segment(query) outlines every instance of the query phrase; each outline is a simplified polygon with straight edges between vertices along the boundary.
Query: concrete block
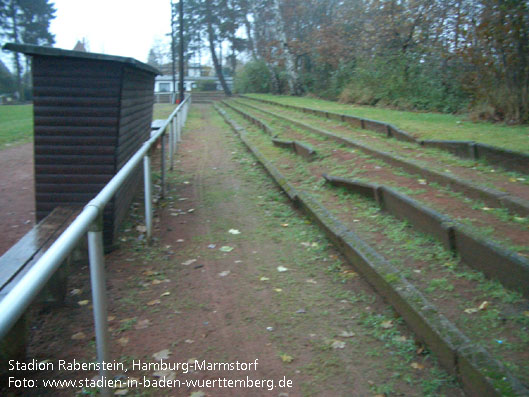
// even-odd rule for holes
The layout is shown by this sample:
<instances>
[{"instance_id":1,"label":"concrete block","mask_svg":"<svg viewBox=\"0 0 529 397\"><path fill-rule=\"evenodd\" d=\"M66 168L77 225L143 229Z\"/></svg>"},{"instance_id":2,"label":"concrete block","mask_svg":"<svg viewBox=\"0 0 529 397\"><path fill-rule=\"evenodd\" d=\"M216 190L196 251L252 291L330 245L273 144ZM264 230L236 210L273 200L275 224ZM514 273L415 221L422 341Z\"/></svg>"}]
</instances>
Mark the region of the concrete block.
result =
<instances>
[{"instance_id":1,"label":"concrete block","mask_svg":"<svg viewBox=\"0 0 529 397\"><path fill-rule=\"evenodd\" d=\"M471 141L442 140L424 140L420 142L421 146L435 148L442 150L447 151L459 157L466 158L475 159L475 155L474 148L475 142Z\"/></svg>"},{"instance_id":2,"label":"concrete block","mask_svg":"<svg viewBox=\"0 0 529 397\"><path fill-rule=\"evenodd\" d=\"M488 277L498 280L504 285L520 292L529 298L529 261L521 256L506 250L494 243L478 237L467 228L461 225L454 226L454 233L456 250L460 255L462 260L471 266L481 271Z\"/></svg>"},{"instance_id":3,"label":"concrete block","mask_svg":"<svg viewBox=\"0 0 529 397\"><path fill-rule=\"evenodd\" d=\"M397 128L391 125L388 125L389 136L393 137L398 140L403 141L415 143L417 143L417 141L413 136L408 133Z\"/></svg>"},{"instance_id":4,"label":"concrete block","mask_svg":"<svg viewBox=\"0 0 529 397\"><path fill-rule=\"evenodd\" d=\"M524 153L513 151L479 143L476 143L476 149L477 157L480 159L485 159L488 163L500 166L505 169L519 172L529 174L529 155Z\"/></svg>"},{"instance_id":5,"label":"concrete block","mask_svg":"<svg viewBox=\"0 0 529 397\"><path fill-rule=\"evenodd\" d=\"M272 142L275 146L284 148L293 149L294 141L283 140L275 138L274 139L273 137Z\"/></svg>"},{"instance_id":6,"label":"concrete block","mask_svg":"<svg viewBox=\"0 0 529 397\"><path fill-rule=\"evenodd\" d=\"M377 132L387 135L387 124L382 122L376 121L374 120L364 119L363 122L364 127L362 128Z\"/></svg>"},{"instance_id":7,"label":"concrete block","mask_svg":"<svg viewBox=\"0 0 529 397\"><path fill-rule=\"evenodd\" d=\"M458 377L466 394L472 397L515 396L529 396L529 391L518 379L514 378L500 362L491 358L484 349L474 344L468 344L460 349L458 356Z\"/></svg>"},{"instance_id":8,"label":"concrete block","mask_svg":"<svg viewBox=\"0 0 529 397\"><path fill-rule=\"evenodd\" d=\"M434 236L437 240L441 241L445 248L451 249L450 232L450 219L435 211L422 205L422 204L390 188L382 187L383 200L383 209L398 218L409 222L415 227L424 232Z\"/></svg>"},{"instance_id":9,"label":"concrete block","mask_svg":"<svg viewBox=\"0 0 529 397\"><path fill-rule=\"evenodd\" d=\"M379 186L375 184L372 184L359 181L342 178L338 177L330 176L326 174L322 174L323 178L328 182L334 186L339 186L345 188L352 193L359 194L370 199L376 200L376 191Z\"/></svg>"},{"instance_id":10,"label":"concrete block","mask_svg":"<svg viewBox=\"0 0 529 397\"><path fill-rule=\"evenodd\" d=\"M352 126L356 128L363 128L361 119L357 117L346 115L344 115L344 121Z\"/></svg>"},{"instance_id":11,"label":"concrete block","mask_svg":"<svg viewBox=\"0 0 529 397\"><path fill-rule=\"evenodd\" d=\"M293 148L295 153L301 156L307 160L310 161L314 160L316 155L316 151L309 145L298 141L294 141L293 144Z\"/></svg>"},{"instance_id":12,"label":"concrete block","mask_svg":"<svg viewBox=\"0 0 529 397\"><path fill-rule=\"evenodd\" d=\"M513 212L525 217L529 216L529 201L521 198L507 195L501 198L500 201L501 205Z\"/></svg>"}]
</instances>

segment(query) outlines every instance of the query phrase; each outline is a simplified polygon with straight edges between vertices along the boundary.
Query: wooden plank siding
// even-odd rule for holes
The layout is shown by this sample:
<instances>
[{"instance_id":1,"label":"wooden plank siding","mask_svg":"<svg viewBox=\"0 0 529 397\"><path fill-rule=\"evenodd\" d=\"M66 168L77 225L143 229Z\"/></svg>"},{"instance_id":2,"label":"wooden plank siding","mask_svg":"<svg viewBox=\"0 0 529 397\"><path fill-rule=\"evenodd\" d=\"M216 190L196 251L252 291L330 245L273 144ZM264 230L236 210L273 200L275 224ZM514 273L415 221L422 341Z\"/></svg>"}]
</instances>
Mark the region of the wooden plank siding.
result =
<instances>
[{"instance_id":1,"label":"wooden plank siding","mask_svg":"<svg viewBox=\"0 0 529 397\"><path fill-rule=\"evenodd\" d=\"M65 56L50 56L30 53L33 57L34 126L36 218L38 222L48 215L55 207L67 205L84 205L98 193L149 137L152 118L154 79L155 73L124 62L112 60L80 58ZM143 182L141 164L106 207L104 213L104 238L107 248L114 243L117 230L125 216L133 197Z\"/></svg>"}]
</instances>

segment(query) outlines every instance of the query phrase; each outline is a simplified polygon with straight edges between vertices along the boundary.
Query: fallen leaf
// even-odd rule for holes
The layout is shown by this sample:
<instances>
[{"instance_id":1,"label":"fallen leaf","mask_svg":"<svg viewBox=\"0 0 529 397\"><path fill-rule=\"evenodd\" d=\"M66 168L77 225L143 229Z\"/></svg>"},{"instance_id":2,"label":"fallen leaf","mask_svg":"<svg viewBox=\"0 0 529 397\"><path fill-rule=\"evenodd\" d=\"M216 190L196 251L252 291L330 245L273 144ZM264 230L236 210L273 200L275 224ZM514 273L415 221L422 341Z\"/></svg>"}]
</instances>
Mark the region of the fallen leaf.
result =
<instances>
[{"instance_id":1,"label":"fallen leaf","mask_svg":"<svg viewBox=\"0 0 529 397\"><path fill-rule=\"evenodd\" d=\"M150 325L150 321L149 319L145 319L137 322L137 324L133 327L137 330L145 329L149 327Z\"/></svg>"},{"instance_id":2,"label":"fallen leaf","mask_svg":"<svg viewBox=\"0 0 529 397\"><path fill-rule=\"evenodd\" d=\"M230 271L228 270L226 271L221 272L218 274L220 277L224 277L230 274Z\"/></svg>"},{"instance_id":3,"label":"fallen leaf","mask_svg":"<svg viewBox=\"0 0 529 397\"><path fill-rule=\"evenodd\" d=\"M233 235L238 235L242 233L239 230L235 229L231 229L227 232Z\"/></svg>"},{"instance_id":4,"label":"fallen leaf","mask_svg":"<svg viewBox=\"0 0 529 397\"><path fill-rule=\"evenodd\" d=\"M165 378L165 380L172 380L176 379L176 372L172 371L166 370L164 371L159 371L153 372L152 376L159 378Z\"/></svg>"},{"instance_id":5,"label":"fallen leaf","mask_svg":"<svg viewBox=\"0 0 529 397\"><path fill-rule=\"evenodd\" d=\"M283 266L278 266L277 269L278 272L284 272L288 271L288 268L287 268Z\"/></svg>"},{"instance_id":6,"label":"fallen leaf","mask_svg":"<svg viewBox=\"0 0 529 397\"><path fill-rule=\"evenodd\" d=\"M410 364L411 367L415 369L421 370L424 369L424 365L421 364L416 362L414 362Z\"/></svg>"},{"instance_id":7,"label":"fallen leaf","mask_svg":"<svg viewBox=\"0 0 529 397\"><path fill-rule=\"evenodd\" d=\"M190 344L194 343L194 340L190 339L186 339L185 342L186 343Z\"/></svg>"},{"instance_id":8,"label":"fallen leaf","mask_svg":"<svg viewBox=\"0 0 529 397\"><path fill-rule=\"evenodd\" d=\"M427 183L427 181L423 179L420 179L419 178L418 183L422 185L426 185Z\"/></svg>"},{"instance_id":9,"label":"fallen leaf","mask_svg":"<svg viewBox=\"0 0 529 397\"><path fill-rule=\"evenodd\" d=\"M153 276L158 274L158 272L156 271L151 270L153 269L149 269L142 272L143 275L148 276Z\"/></svg>"},{"instance_id":10,"label":"fallen leaf","mask_svg":"<svg viewBox=\"0 0 529 397\"><path fill-rule=\"evenodd\" d=\"M80 300L82 301L78 301L78 305L81 306L85 306L89 304L91 302L88 300Z\"/></svg>"},{"instance_id":11,"label":"fallen leaf","mask_svg":"<svg viewBox=\"0 0 529 397\"><path fill-rule=\"evenodd\" d=\"M274 288L274 291L277 292L282 292L282 289L280 288Z\"/></svg>"},{"instance_id":12,"label":"fallen leaf","mask_svg":"<svg viewBox=\"0 0 529 397\"><path fill-rule=\"evenodd\" d=\"M115 397L116 396L124 396L128 394L129 392L129 390L127 389L119 389L114 392Z\"/></svg>"},{"instance_id":13,"label":"fallen leaf","mask_svg":"<svg viewBox=\"0 0 529 397\"><path fill-rule=\"evenodd\" d=\"M170 294L170 292L168 291L165 292L160 295L160 297L169 296Z\"/></svg>"},{"instance_id":14,"label":"fallen leaf","mask_svg":"<svg viewBox=\"0 0 529 397\"><path fill-rule=\"evenodd\" d=\"M190 209L189 208L188 213L192 213L196 210L194 209Z\"/></svg>"},{"instance_id":15,"label":"fallen leaf","mask_svg":"<svg viewBox=\"0 0 529 397\"><path fill-rule=\"evenodd\" d=\"M83 292L82 291L81 289L73 289L70 293L72 296L79 295Z\"/></svg>"},{"instance_id":16,"label":"fallen leaf","mask_svg":"<svg viewBox=\"0 0 529 397\"><path fill-rule=\"evenodd\" d=\"M208 247L210 249L215 249L216 248L216 244L209 244Z\"/></svg>"},{"instance_id":17,"label":"fallen leaf","mask_svg":"<svg viewBox=\"0 0 529 397\"><path fill-rule=\"evenodd\" d=\"M204 397L207 395L202 391L196 391L192 393L191 394L189 397Z\"/></svg>"},{"instance_id":18,"label":"fallen leaf","mask_svg":"<svg viewBox=\"0 0 529 397\"><path fill-rule=\"evenodd\" d=\"M283 362L289 363L293 361L293 357L289 355L285 354L281 354L280 357Z\"/></svg>"},{"instance_id":19,"label":"fallen leaf","mask_svg":"<svg viewBox=\"0 0 529 397\"><path fill-rule=\"evenodd\" d=\"M397 342L405 342L407 341L407 337L405 336L398 336L393 339L393 340Z\"/></svg>"},{"instance_id":20,"label":"fallen leaf","mask_svg":"<svg viewBox=\"0 0 529 397\"><path fill-rule=\"evenodd\" d=\"M393 327L393 321L391 320L386 320L388 321L384 321L381 323L381 327L385 329L389 329L389 328Z\"/></svg>"},{"instance_id":21,"label":"fallen leaf","mask_svg":"<svg viewBox=\"0 0 529 397\"><path fill-rule=\"evenodd\" d=\"M155 300L152 300L148 302L147 303L148 306L153 306L161 303L162 302L158 299L153 299Z\"/></svg>"},{"instance_id":22,"label":"fallen leaf","mask_svg":"<svg viewBox=\"0 0 529 397\"><path fill-rule=\"evenodd\" d=\"M283 227L287 227L290 225L287 223L282 223L281 226Z\"/></svg>"},{"instance_id":23,"label":"fallen leaf","mask_svg":"<svg viewBox=\"0 0 529 397\"><path fill-rule=\"evenodd\" d=\"M136 227L136 230L141 233L146 233L147 229L146 226L142 225L140 225Z\"/></svg>"},{"instance_id":24,"label":"fallen leaf","mask_svg":"<svg viewBox=\"0 0 529 397\"><path fill-rule=\"evenodd\" d=\"M343 349L345 347L346 343L342 341L336 340L335 340L331 343L331 347L334 349Z\"/></svg>"},{"instance_id":25,"label":"fallen leaf","mask_svg":"<svg viewBox=\"0 0 529 397\"><path fill-rule=\"evenodd\" d=\"M197 259L191 259L189 260L188 260L182 263L183 266L188 266L197 261Z\"/></svg>"},{"instance_id":26,"label":"fallen leaf","mask_svg":"<svg viewBox=\"0 0 529 397\"><path fill-rule=\"evenodd\" d=\"M517 182L517 179L515 178L511 178L513 177L509 178L509 181L512 182Z\"/></svg>"},{"instance_id":27,"label":"fallen leaf","mask_svg":"<svg viewBox=\"0 0 529 397\"><path fill-rule=\"evenodd\" d=\"M342 331L339 335L340 337L349 338L355 336L355 333L354 332L346 331Z\"/></svg>"},{"instance_id":28,"label":"fallen leaf","mask_svg":"<svg viewBox=\"0 0 529 397\"><path fill-rule=\"evenodd\" d=\"M108 322L114 321L116 318L115 316L108 316L107 319Z\"/></svg>"},{"instance_id":29,"label":"fallen leaf","mask_svg":"<svg viewBox=\"0 0 529 397\"><path fill-rule=\"evenodd\" d=\"M302 242L301 245L303 245L305 247L310 247L310 243L308 242Z\"/></svg>"},{"instance_id":30,"label":"fallen leaf","mask_svg":"<svg viewBox=\"0 0 529 397\"><path fill-rule=\"evenodd\" d=\"M483 207L482 210L486 211L490 211L492 209L488 207Z\"/></svg>"},{"instance_id":31,"label":"fallen leaf","mask_svg":"<svg viewBox=\"0 0 529 397\"><path fill-rule=\"evenodd\" d=\"M117 343L122 346L126 346L128 344L129 340L129 338L127 337L123 337L119 339L118 338Z\"/></svg>"},{"instance_id":32,"label":"fallen leaf","mask_svg":"<svg viewBox=\"0 0 529 397\"><path fill-rule=\"evenodd\" d=\"M487 308L490 304L491 303L487 301L483 301L478 308L479 310L483 310L487 309Z\"/></svg>"},{"instance_id":33,"label":"fallen leaf","mask_svg":"<svg viewBox=\"0 0 529 397\"><path fill-rule=\"evenodd\" d=\"M221 252L229 252L233 251L234 248L229 246L222 246L220 249Z\"/></svg>"},{"instance_id":34,"label":"fallen leaf","mask_svg":"<svg viewBox=\"0 0 529 397\"><path fill-rule=\"evenodd\" d=\"M179 243L183 243L184 241L184 239L177 239L176 242Z\"/></svg>"},{"instance_id":35,"label":"fallen leaf","mask_svg":"<svg viewBox=\"0 0 529 397\"><path fill-rule=\"evenodd\" d=\"M463 311L468 314L472 314L477 312L480 310L476 308L468 308Z\"/></svg>"},{"instance_id":36,"label":"fallen leaf","mask_svg":"<svg viewBox=\"0 0 529 397\"><path fill-rule=\"evenodd\" d=\"M269 281L269 278L268 277L264 277L264 276L260 278L260 281Z\"/></svg>"},{"instance_id":37,"label":"fallen leaf","mask_svg":"<svg viewBox=\"0 0 529 397\"><path fill-rule=\"evenodd\" d=\"M74 340L82 340L86 338L86 336L83 332L79 332L77 333L73 335L72 335L71 339Z\"/></svg>"},{"instance_id":38,"label":"fallen leaf","mask_svg":"<svg viewBox=\"0 0 529 397\"><path fill-rule=\"evenodd\" d=\"M152 357L156 360L164 360L168 359L171 354L171 353L168 349L164 349L160 351L153 354Z\"/></svg>"},{"instance_id":39,"label":"fallen leaf","mask_svg":"<svg viewBox=\"0 0 529 397\"><path fill-rule=\"evenodd\" d=\"M306 282L309 283L313 284L317 284L317 282L315 280L311 279L307 279Z\"/></svg>"},{"instance_id":40,"label":"fallen leaf","mask_svg":"<svg viewBox=\"0 0 529 397\"><path fill-rule=\"evenodd\" d=\"M302 308L298 310L295 312L298 314L305 314L306 312L306 310Z\"/></svg>"}]
</instances>

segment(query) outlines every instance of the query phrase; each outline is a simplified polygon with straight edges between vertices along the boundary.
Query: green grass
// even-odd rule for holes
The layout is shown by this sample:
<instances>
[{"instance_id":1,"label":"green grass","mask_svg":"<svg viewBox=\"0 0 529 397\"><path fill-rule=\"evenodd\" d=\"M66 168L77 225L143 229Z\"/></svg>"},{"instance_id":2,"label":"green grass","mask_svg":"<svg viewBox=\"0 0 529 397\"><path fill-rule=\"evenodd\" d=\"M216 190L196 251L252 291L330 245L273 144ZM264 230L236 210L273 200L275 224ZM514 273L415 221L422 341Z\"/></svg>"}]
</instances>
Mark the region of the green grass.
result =
<instances>
[{"instance_id":1,"label":"green grass","mask_svg":"<svg viewBox=\"0 0 529 397\"><path fill-rule=\"evenodd\" d=\"M175 108L175 104L154 104L153 111L153 120L158 119L165 119L169 117L172 112Z\"/></svg>"},{"instance_id":2,"label":"green grass","mask_svg":"<svg viewBox=\"0 0 529 397\"><path fill-rule=\"evenodd\" d=\"M18 144L28 142L31 140L33 129L33 114L32 105L7 105L5 106L0 106L0 148L4 147L7 145Z\"/></svg>"},{"instance_id":3,"label":"green grass","mask_svg":"<svg viewBox=\"0 0 529 397\"><path fill-rule=\"evenodd\" d=\"M13 105L11 106L0 106L0 148L11 145L25 143L31 140L33 132L33 105ZM153 119L165 119L171 114L176 105L166 104L155 104L153 108Z\"/></svg>"},{"instance_id":4,"label":"green grass","mask_svg":"<svg viewBox=\"0 0 529 397\"><path fill-rule=\"evenodd\" d=\"M462 140L471 140L512 150L524 152L529 152L529 126L508 126L504 124L495 124L483 122L475 123L469 120L463 115L454 115L435 113L420 113L372 107L351 105L318 99L305 97L276 96L265 94L249 94L250 97L272 100L284 104L313 108L387 122L403 130L411 133L418 138L423 139Z\"/></svg>"}]
</instances>

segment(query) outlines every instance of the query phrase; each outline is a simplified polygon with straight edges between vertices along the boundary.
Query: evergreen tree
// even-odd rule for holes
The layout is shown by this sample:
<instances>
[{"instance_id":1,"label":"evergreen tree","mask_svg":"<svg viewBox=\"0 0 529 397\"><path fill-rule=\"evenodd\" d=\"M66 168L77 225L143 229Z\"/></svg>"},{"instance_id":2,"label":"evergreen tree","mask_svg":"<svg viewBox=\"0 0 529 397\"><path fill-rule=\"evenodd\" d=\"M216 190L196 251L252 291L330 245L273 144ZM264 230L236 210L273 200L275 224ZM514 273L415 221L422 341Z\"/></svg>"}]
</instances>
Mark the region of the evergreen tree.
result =
<instances>
[{"instance_id":1,"label":"evergreen tree","mask_svg":"<svg viewBox=\"0 0 529 397\"><path fill-rule=\"evenodd\" d=\"M0 0L0 35L7 41L18 43L41 45L52 45L54 42L54 37L49 31L49 26L52 19L55 18L55 9L49 0ZM16 73L16 82L20 101L24 99L22 79L24 68L18 53L13 53L13 61Z\"/></svg>"}]
</instances>

